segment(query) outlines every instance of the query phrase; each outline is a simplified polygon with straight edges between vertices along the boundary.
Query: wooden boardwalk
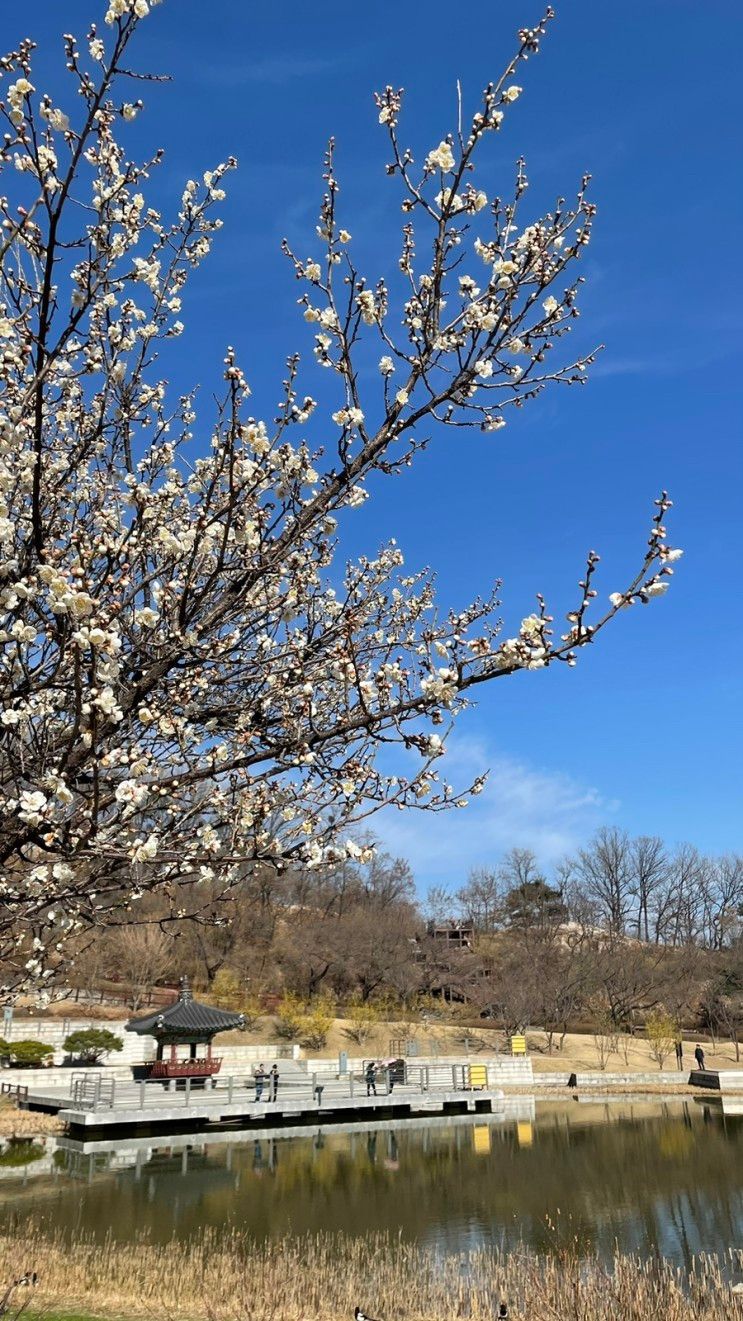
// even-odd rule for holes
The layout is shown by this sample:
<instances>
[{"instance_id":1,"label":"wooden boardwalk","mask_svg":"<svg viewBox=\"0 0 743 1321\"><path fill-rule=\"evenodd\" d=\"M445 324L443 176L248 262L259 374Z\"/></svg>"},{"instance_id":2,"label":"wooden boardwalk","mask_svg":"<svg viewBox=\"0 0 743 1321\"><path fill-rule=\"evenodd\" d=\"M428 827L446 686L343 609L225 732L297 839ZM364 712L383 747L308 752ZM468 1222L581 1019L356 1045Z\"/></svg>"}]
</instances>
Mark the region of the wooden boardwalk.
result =
<instances>
[{"instance_id":1,"label":"wooden boardwalk","mask_svg":"<svg viewBox=\"0 0 743 1321\"><path fill-rule=\"evenodd\" d=\"M194 1129L217 1124L238 1123L243 1127L274 1127L373 1119L377 1117L402 1119L434 1115L490 1113L503 1103L504 1093L499 1089L471 1089L462 1074L462 1084L425 1089L414 1085L397 1084L389 1090L378 1088L378 1095L367 1096L365 1084L349 1075L338 1079L313 1079L281 1085L276 1101L269 1100L267 1090L256 1100L255 1087L235 1078L220 1079L217 1086L197 1089L187 1085L169 1090L158 1083L110 1083L103 1077L85 1079L85 1086L73 1086L72 1092L31 1090L22 1104L27 1109L57 1114L72 1131L89 1133L183 1130L184 1126Z\"/></svg>"}]
</instances>

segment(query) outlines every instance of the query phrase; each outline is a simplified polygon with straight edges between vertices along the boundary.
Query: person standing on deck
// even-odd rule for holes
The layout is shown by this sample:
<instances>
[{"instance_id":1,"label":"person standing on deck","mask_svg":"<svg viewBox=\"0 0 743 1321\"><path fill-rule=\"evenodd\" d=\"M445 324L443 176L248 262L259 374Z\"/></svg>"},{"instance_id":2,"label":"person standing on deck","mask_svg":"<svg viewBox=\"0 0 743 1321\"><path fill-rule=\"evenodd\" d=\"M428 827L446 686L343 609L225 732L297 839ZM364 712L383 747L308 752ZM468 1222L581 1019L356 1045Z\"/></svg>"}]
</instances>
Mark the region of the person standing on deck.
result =
<instances>
[{"instance_id":1,"label":"person standing on deck","mask_svg":"<svg viewBox=\"0 0 743 1321\"><path fill-rule=\"evenodd\" d=\"M255 1101L258 1102L261 1100L264 1083L266 1076L264 1069L264 1065L260 1062L254 1071L255 1093Z\"/></svg>"},{"instance_id":2,"label":"person standing on deck","mask_svg":"<svg viewBox=\"0 0 743 1321\"><path fill-rule=\"evenodd\" d=\"M701 1071L705 1071L705 1059L704 1052L700 1044L697 1043L694 1054L698 1069Z\"/></svg>"}]
</instances>

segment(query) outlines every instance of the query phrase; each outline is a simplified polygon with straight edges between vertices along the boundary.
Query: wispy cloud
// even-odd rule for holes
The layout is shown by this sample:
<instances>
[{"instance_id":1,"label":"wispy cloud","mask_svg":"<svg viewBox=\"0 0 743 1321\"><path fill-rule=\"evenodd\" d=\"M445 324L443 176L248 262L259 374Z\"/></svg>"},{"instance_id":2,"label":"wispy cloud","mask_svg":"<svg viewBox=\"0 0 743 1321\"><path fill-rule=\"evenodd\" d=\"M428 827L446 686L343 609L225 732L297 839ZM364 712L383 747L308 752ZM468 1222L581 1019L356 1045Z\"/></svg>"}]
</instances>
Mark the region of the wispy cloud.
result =
<instances>
[{"instance_id":1,"label":"wispy cloud","mask_svg":"<svg viewBox=\"0 0 743 1321\"><path fill-rule=\"evenodd\" d=\"M488 785L480 797L472 798L467 808L436 815L423 812L382 812L375 820L373 829L388 850L409 860L421 890L432 884L461 884L472 867L492 865L504 851L515 846L531 848L546 867L586 840L587 836L618 809L617 802L606 798L594 787L579 782L562 772L541 768L491 749L484 742L456 737L450 741L445 774L456 786L489 769Z\"/></svg>"},{"instance_id":2,"label":"wispy cloud","mask_svg":"<svg viewBox=\"0 0 743 1321\"><path fill-rule=\"evenodd\" d=\"M214 84L223 87L238 87L248 83L282 86L296 80L325 76L342 66L347 67L352 56L347 50L342 55L313 57L294 53L217 66L208 65L198 70L197 80L208 85Z\"/></svg>"},{"instance_id":3,"label":"wispy cloud","mask_svg":"<svg viewBox=\"0 0 743 1321\"><path fill-rule=\"evenodd\" d=\"M687 352L681 343L674 355L663 355L655 354L651 351L644 355L636 356L613 356L609 353L602 353L594 366L590 368L591 379L611 378L616 376L637 375L675 376L688 372L690 348ZM701 354L694 350L694 367L695 371L722 363L734 352L732 345L727 344Z\"/></svg>"},{"instance_id":4,"label":"wispy cloud","mask_svg":"<svg viewBox=\"0 0 743 1321\"><path fill-rule=\"evenodd\" d=\"M592 379L601 379L627 375L667 374L681 369L681 364L674 364L669 360L649 355L641 357L613 357L603 353L589 371Z\"/></svg>"}]
</instances>

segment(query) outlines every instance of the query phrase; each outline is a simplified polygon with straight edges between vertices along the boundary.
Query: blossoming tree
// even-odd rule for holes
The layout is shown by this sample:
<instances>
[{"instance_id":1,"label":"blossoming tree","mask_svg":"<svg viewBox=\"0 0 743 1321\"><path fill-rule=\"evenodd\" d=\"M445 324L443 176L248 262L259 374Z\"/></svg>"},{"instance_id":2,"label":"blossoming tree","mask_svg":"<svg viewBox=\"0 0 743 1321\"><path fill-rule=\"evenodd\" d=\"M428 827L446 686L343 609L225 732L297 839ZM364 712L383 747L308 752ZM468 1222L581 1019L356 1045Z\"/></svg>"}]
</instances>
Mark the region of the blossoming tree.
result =
<instances>
[{"instance_id":1,"label":"blossoming tree","mask_svg":"<svg viewBox=\"0 0 743 1321\"><path fill-rule=\"evenodd\" d=\"M137 898L157 887L173 920L211 920L215 888L228 891L251 864L318 866L362 852L350 828L386 804L440 810L465 800L439 776L445 731L477 685L527 669L567 663L624 607L663 593L676 555L665 541L663 494L634 576L597 611L592 552L564 633L556 634L542 598L514 638L500 639L494 597L439 614L428 574L406 573L396 544L344 566L338 564L340 526L367 498L371 474L391 479L414 462L432 427L469 426L499 433L509 414L552 384L582 381L591 359L566 360L562 344L578 312L576 266L590 238L594 209L584 178L575 200L538 219L524 217L525 169L521 161L507 202L474 181L478 147L500 127L522 91L516 80L524 61L537 51L551 15L519 33L517 51L500 79L486 88L476 112L416 163L398 135L402 96L389 86L375 99L403 212L398 289L360 273L340 213L332 144L327 155L315 254L306 259L284 246L302 290L299 302L314 339L314 363L334 384L336 403L325 417L307 388L298 355L289 360L277 419L252 417L248 386L234 351L225 352L223 395L210 422L197 418L192 397L172 398L158 370L157 346L178 336L186 278L206 257L220 222L216 215L234 159L187 183L173 220L148 205L141 188L161 153L140 164L128 159L116 135L143 107L129 62L133 38L149 10L148 0L110 0L101 29L64 39L75 110L66 111L35 85L31 40L0 60L0 113L7 129L0 150L8 195L0 197L0 595L2 651L0 957L3 991L54 977L68 935L137 916ZM379 353L378 385L361 385L359 358ZM209 914L192 898L200 878L208 882ZM392 745L402 750L403 762L378 757Z\"/></svg>"}]
</instances>

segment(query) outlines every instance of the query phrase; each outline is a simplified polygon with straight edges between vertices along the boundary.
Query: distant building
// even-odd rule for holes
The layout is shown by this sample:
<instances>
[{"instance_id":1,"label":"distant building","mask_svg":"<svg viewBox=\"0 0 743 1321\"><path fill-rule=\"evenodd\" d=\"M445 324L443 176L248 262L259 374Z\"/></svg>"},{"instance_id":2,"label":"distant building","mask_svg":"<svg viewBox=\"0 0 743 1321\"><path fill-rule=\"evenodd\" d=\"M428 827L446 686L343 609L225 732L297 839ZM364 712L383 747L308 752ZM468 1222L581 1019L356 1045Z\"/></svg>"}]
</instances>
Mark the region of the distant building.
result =
<instances>
[{"instance_id":1,"label":"distant building","mask_svg":"<svg viewBox=\"0 0 743 1321\"><path fill-rule=\"evenodd\" d=\"M427 933L428 937L450 949L465 949L470 950L474 947L475 931L474 926L453 921L443 924L438 924L430 921L427 926Z\"/></svg>"}]
</instances>

